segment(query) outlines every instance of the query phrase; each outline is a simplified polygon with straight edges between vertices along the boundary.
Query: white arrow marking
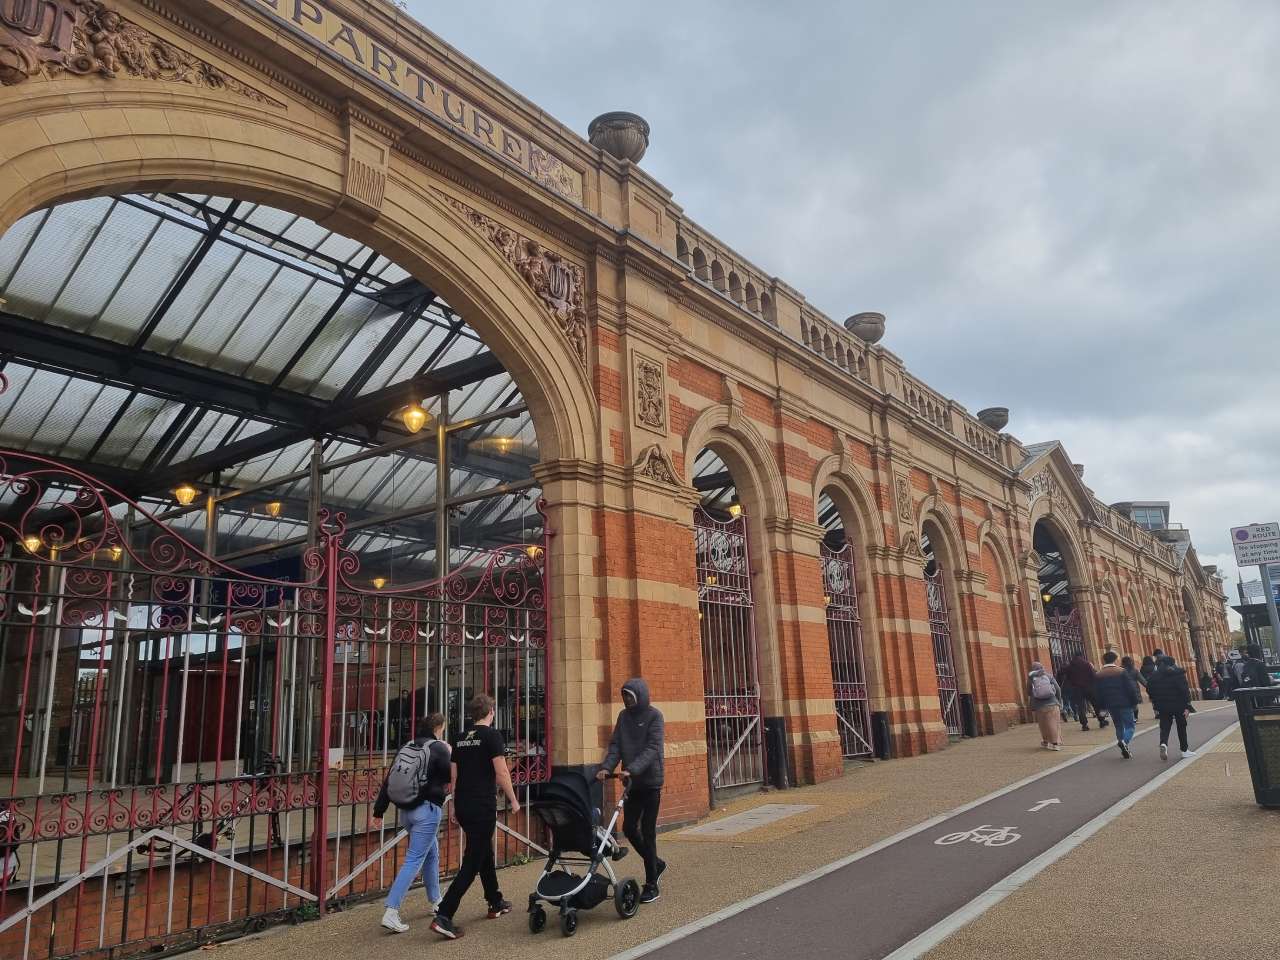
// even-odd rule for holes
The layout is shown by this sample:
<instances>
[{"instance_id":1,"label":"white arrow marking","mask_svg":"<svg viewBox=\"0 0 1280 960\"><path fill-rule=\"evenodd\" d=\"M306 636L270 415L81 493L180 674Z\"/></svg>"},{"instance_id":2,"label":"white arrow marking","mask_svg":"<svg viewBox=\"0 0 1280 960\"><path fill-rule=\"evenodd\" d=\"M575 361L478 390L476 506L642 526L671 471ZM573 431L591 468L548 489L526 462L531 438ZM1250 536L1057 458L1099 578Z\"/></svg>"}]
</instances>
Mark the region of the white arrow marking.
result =
<instances>
[{"instance_id":1,"label":"white arrow marking","mask_svg":"<svg viewBox=\"0 0 1280 960\"><path fill-rule=\"evenodd\" d=\"M1039 801L1034 807L1030 808L1028 812L1038 812L1050 805L1058 804L1062 801L1056 798Z\"/></svg>"}]
</instances>

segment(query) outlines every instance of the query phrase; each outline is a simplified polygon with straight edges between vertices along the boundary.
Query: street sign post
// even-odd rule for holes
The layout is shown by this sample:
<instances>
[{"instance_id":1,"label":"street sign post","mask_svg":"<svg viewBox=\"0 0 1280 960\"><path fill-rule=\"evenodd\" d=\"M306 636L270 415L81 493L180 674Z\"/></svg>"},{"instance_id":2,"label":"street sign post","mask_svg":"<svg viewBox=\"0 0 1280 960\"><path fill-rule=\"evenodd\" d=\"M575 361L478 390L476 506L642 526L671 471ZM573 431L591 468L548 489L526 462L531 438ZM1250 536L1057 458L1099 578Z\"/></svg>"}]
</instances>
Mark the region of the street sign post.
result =
<instances>
[{"instance_id":1,"label":"street sign post","mask_svg":"<svg viewBox=\"0 0 1280 960\"><path fill-rule=\"evenodd\" d=\"M1238 567L1258 565L1270 624L1273 648L1280 657L1280 620L1267 564L1280 563L1280 523L1272 522L1232 528L1231 537Z\"/></svg>"}]
</instances>

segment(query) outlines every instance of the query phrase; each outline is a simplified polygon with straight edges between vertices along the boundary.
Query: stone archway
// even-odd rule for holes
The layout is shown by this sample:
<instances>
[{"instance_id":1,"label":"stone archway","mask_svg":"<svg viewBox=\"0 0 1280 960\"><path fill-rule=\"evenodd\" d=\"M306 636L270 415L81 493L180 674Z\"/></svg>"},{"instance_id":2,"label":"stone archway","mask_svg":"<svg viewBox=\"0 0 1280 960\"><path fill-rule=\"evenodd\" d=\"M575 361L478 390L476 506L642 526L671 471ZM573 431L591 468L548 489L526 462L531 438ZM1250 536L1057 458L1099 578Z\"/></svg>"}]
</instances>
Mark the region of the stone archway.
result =
<instances>
[{"instance_id":1,"label":"stone archway","mask_svg":"<svg viewBox=\"0 0 1280 960\"><path fill-rule=\"evenodd\" d=\"M589 525L568 514L584 509L579 464L600 462L599 415L590 380L591 349L549 296L532 259L543 255L526 245L533 226L516 233L471 205L477 203L454 184L388 148L379 129L353 111L344 118L243 98L232 89L210 90L143 80L66 77L0 88L0 222L1 233L31 210L86 197L150 191L203 191L266 204L301 215L377 250L436 291L465 316L522 390L529 408L543 462L534 469L549 507L548 526L557 533L551 553L552 691L557 760L577 763L595 755L594 728L584 735L577 704L596 702L597 685L569 667L571 662L596 659L597 623L588 571L567 559L589 554ZM383 162L376 192L368 189L371 174L352 159L368 143L381 144ZM576 266L572 281L582 286L584 271Z\"/></svg>"}]
</instances>

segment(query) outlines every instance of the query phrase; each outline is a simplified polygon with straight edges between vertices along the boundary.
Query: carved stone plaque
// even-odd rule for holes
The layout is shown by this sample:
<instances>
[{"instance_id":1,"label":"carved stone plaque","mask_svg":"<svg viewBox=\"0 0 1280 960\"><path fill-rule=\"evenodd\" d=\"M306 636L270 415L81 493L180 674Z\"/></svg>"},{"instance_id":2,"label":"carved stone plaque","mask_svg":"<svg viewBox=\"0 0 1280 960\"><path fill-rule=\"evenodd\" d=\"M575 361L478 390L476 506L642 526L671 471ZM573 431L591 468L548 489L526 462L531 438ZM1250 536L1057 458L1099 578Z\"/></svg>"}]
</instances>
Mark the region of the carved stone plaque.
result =
<instances>
[{"instance_id":1,"label":"carved stone plaque","mask_svg":"<svg viewBox=\"0 0 1280 960\"><path fill-rule=\"evenodd\" d=\"M632 372L633 376L635 417L637 425L659 432L665 433L666 425L666 411L665 378L663 366L660 361L636 351L633 355Z\"/></svg>"}]
</instances>

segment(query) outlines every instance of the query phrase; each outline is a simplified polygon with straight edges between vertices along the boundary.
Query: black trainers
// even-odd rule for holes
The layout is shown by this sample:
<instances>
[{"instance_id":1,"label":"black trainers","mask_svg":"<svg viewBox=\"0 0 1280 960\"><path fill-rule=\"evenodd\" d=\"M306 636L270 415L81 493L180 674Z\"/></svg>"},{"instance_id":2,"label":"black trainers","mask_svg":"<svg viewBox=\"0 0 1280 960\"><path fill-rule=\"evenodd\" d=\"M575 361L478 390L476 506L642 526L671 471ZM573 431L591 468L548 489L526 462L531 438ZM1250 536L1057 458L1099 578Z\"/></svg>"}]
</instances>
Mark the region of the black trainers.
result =
<instances>
[{"instance_id":1,"label":"black trainers","mask_svg":"<svg viewBox=\"0 0 1280 960\"><path fill-rule=\"evenodd\" d=\"M639 900L640 904L645 904L654 902L660 899L660 891L656 884L645 884L642 889Z\"/></svg>"},{"instance_id":2,"label":"black trainers","mask_svg":"<svg viewBox=\"0 0 1280 960\"><path fill-rule=\"evenodd\" d=\"M1120 751L1125 759L1130 759L1131 755L1127 744L1123 742L1119 742L1119 747Z\"/></svg>"},{"instance_id":3,"label":"black trainers","mask_svg":"<svg viewBox=\"0 0 1280 960\"><path fill-rule=\"evenodd\" d=\"M455 926L451 918L437 914L432 921L430 929L437 934L449 939L457 939L463 936L463 932L462 928Z\"/></svg>"},{"instance_id":4,"label":"black trainers","mask_svg":"<svg viewBox=\"0 0 1280 960\"><path fill-rule=\"evenodd\" d=\"M496 919L510 912L512 908L511 903L505 899L490 905L487 915L487 919Z\"/></svg>"}]
</instances>

